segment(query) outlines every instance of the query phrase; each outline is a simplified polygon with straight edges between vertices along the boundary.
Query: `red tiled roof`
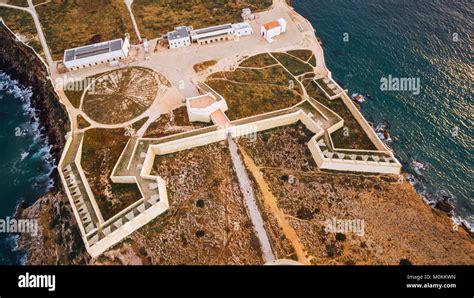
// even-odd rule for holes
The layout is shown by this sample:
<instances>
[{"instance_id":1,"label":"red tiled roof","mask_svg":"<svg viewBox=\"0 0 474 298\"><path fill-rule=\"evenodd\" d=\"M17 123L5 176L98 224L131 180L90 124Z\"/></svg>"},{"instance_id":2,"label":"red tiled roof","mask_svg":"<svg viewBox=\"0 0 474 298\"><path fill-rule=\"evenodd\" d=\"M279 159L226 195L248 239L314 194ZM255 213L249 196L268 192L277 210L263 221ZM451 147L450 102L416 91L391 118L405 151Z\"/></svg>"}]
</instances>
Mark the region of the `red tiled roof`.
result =
<instances>
[{"instance_id":1,"label":"red tiled roof","mask_svg":"<svg viewBox=\"0 0 474 298\"><path fill-rule=\"evenodd\" d=\"M277 21L274 21L267 23L263 25L266 30L269 30L280 26L280 25Z\"/></svg>"}]
</instances>

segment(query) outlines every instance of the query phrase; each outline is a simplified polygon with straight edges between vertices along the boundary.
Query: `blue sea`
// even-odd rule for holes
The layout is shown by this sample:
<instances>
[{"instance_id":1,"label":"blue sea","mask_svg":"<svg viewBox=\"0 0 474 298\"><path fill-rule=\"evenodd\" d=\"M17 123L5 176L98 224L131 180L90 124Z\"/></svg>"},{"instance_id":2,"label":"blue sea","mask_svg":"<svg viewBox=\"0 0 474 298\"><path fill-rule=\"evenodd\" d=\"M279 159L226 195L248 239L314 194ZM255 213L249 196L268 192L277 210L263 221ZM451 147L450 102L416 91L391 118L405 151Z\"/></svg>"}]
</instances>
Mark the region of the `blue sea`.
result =
<instances>
[{"instance_id":1,"label":"blue sea","mask_svg":"<svg viewBox=\"0 0 474 298\"><path fill-rule=\"evenodd\" d=\"M19 85L16 81L11 80L8 75L0 71L0 154L1 158L0 171L0 219L4 220L13 216L18 205L23 201L32 203L47 192L53 182L48 178L51 171L49 147L42 138L34 110L30 106L31 90L27 87ZM16 249L16 236L5 233L0 233L0 264L22 264L25 259L25 254Z\"/></svg>"},{"instance_id":2,"label":"blue sea","mask_svg":"<svg viewBox=\"0 0 474 298\"><path fill-rule=\"evenodd\" d=\"M472 1L380 0L293 0L294 9L311 22L323 44L326 64L336 81L353 93L369 94L370 98L361 107L363 113L368 120L378 125L388 120L393 141L390 145L404 164L406 171L415 175L417 190L429 200L436 200L443 196L452 197L456 215L474 223L474 211L473 122L474 108L472 96L473 88L474 6ZM390 74L393 78L410 78L419 79L421 92L381 91L381 78L388 78ZM424 170L415 171L413 160L425 164Z\"/></svg>"}]
</instances>

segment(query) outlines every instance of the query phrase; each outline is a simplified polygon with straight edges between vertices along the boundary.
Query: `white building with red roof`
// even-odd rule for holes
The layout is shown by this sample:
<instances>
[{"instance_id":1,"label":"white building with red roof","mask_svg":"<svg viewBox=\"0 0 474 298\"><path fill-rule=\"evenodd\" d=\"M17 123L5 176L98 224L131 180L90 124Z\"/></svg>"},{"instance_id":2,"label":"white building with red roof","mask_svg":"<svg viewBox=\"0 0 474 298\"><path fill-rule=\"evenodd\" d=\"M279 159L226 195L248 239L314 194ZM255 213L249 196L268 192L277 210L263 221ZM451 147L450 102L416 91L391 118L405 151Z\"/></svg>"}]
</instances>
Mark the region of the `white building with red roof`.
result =
<instances>
[{"instance_id":1,"label":"white building with red roof","mask_svg":"<svg viewBox=\"0 0 474 298\"><path fill-rule=\"evenodd\" d=\"M271 43L275 40L273 38L285 32L286 32L287 24L286 20L283 18L281 18L277 20L279 21L273 21L262 25L261 28L261 35L270 43Z\"/></svg>"}]
</instances>

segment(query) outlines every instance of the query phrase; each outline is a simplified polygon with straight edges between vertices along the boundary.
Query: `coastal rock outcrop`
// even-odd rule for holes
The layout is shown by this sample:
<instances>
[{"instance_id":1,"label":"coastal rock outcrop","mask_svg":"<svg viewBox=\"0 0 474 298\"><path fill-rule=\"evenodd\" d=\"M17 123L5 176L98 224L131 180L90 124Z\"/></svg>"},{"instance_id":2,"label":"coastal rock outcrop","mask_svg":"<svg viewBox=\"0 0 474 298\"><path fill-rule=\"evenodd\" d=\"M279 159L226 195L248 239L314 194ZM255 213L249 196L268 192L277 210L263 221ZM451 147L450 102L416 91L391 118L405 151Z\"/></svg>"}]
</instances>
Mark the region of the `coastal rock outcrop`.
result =
<instances>
[{"instance_id":1,"label":"coastal rock outcrop","mask_svg":"<svg viewBox=\"0 0 474 298\"><path fill-rule=\"evenodd\" d=\"M24 233L19 235L18 242L18 248L27 252L27 264L82 264L87 263L89 257L86 252L70 205L62 189L57 170L53 170L51 177L55 185L50 193L39 199L27 208L23 202L18 208L16 218L38 220L38 234L34 236ZM56 166L59 160L66 141L65 136L69 130L70 124L65 109L61 104L52 84L49 79L49 74L46 66L31 48L19 41L4 25L0 23L0 69L22 85L30 87L33 93L31 100L31 107L35 109L37 118L31 121L38 121L42 129L42 137L51 147L50 153L52 157L50 161L52 166Z\"/></svg>"},{"instance_id":2,"label":"coastal rock outcrop","mask_svg":"<svg viewBox=\"0 0 474 298\"><path fill-rule=\"evenodd\" d=\"M17 212L17 216L24 219L38 220L38 234L32 235L27 233L21 234L18 240L18 247L27 252L27 264L32 265L56 265L88 264L90 257L86 251L76 222L70 205L66 196L63 192L51 193L39 199L32 205L27 208Z\"/></svg>"},{"instance_id":3,"label":"coastal rock outcrop","mask_svg":"<svg viewBox=\"0 0 474 298\"><path fill-rule=\"evenodd\" d=\"M43 136L51 147L51 154L54 160L53 164L58 162L65 144L65 136L69 129L69 121L65 109L61 104L57 95L49 79L49 74L46 66L31 48L25 45L14 36L4 25L0 23L0 69L9 75L13 79L18 80L22 85L30 87L33 93L31 100L31 107L36 110L39 123L44 130ZM58 175L55 170L51 177L54 181L57 188L58 186Z\"/></svg>"}]
</instances>

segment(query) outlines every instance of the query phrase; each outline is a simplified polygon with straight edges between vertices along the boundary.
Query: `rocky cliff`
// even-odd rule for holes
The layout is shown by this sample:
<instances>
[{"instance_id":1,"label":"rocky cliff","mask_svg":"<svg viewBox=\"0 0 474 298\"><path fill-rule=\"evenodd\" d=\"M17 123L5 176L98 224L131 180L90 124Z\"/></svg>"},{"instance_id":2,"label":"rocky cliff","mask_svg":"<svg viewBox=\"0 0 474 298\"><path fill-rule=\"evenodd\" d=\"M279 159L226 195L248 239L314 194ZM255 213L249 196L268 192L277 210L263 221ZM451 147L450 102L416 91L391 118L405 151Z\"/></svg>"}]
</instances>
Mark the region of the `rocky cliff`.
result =
<instances>
[{"instance_id":1,"label":"rocky cliff","mask_svg":"<svg viewBox=\"0 0 474 298\"><path fill-rule=\"evenodd\" d=\"M48 79L49 74L46 67L41 60L32 49L16 39L4 25L0 23L0 69L9 74L11 78L19 81L22 85L31 87L33 94L31 101L32 108L36 108L39 121L44 130L43 135L47 142L52 145L51 153L55 160L55 163L59 161L65 142L65 135L69 129L69 123L66 111L60 103L51 83ZM55 185L58 186L58 176L56 171L52 177L55 181Z\"/></svg>"},{"instance_id":2,"label":"rocky cliff","mask_svg":"<svg viewBox=\"0 0 474 298\"><path fill-rule=\"evenodd\" d=\"M27 264L78 264L87 262L87 257L80 234L71 209L62 188L57 170L53 170L51 178L54 182L54 186L50 193L39 199L31 206L22 205L18 208L16 217L28 219L37 219L39 224L39 234L34 237L28 234L21 234L18 241L19 248L27 252ZM59 162L62 151L65 145L65 136L69 129L70 124L65 110L61 104L49 79L47 68L33 50L16 39L4 25L0 22L0 69L9 74L11 78L19 81L22 85L31 87L33 94L31 101L31 105L36 111L42 130L42 136L47 143L51 145L51 154L53 158L50 162L55 166Z\"/></svg>"}]
</instances>

